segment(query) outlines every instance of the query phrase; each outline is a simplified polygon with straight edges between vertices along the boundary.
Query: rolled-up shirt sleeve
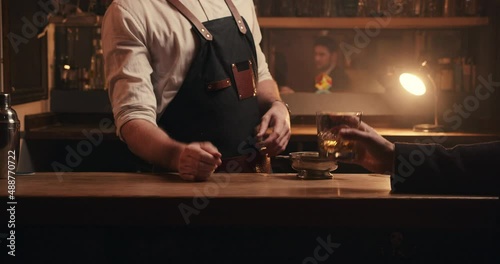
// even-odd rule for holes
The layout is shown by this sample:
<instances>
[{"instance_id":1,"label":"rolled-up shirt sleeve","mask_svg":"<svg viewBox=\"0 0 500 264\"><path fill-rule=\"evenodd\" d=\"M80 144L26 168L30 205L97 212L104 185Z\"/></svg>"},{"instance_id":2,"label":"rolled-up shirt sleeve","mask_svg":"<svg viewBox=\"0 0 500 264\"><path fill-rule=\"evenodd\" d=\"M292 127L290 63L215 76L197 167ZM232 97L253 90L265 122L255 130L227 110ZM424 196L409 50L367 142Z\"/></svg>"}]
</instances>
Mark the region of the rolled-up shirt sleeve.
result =
<instances>
[{"instance_id":1,"label":"rolled-up shirt sleeve","mask_svg":"<svg viewBox=\"0 0 500 264\"><path fill-rule=\"evenodd\" d=\"M273 79L273 78L269 70L269 67L267 62L266 57L262 50L260 45L262 40L262 35L254 7L249 9L252 10L252 19L249 23L249 28L250 26L256 48L257 59L258 65L258 78L259 82L261 81Z\"/></svg>"},{"instance_id":2,"label":"rolled-up shirt sleeve","mask_svg":"<svg viewBox=\"0 0 500 264\"><path fill-rule=\"evenodd\" d=\"M144 25L141 21L125 8L117 3L113 3L108 9L103 19L102 32L102 37L106 78L109 91L108 92L111 104L115 122L117 135L123 140L121 133L121 129L126 122L135 119L141 119L149 121L156 125L156 113L157 103L151 79L152 67L150 62L151 58L146 43L146 39L145 35L146 29Z\"/></svg>"}]
</instances>

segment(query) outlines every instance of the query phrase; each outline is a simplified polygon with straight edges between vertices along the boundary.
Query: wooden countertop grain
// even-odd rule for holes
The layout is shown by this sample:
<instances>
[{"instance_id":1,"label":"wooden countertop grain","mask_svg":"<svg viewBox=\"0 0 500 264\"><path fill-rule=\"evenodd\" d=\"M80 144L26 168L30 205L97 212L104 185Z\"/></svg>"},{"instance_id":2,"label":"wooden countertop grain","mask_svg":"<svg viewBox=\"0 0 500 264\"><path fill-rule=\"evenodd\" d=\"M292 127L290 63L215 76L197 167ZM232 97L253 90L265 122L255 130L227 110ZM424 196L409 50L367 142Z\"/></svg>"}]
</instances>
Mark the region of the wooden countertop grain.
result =
<instances>
[{"instance_id":1,"label":"wooden countertop grain","mask_svg":"<svg viewBox=\"0 0 500 264\"><path fill-rule=\"evenodd\" d=\"M391 194L390 189L390 180L387 175L369 174L336 174L332 180L299 180L292 174L214 174L207 182L184 182L175 174L111 173L95 172L68 172L59 176L55 173L46 172L29 175L17 175L15 185L15 205L18 209L16 216L20 224L59 225L227 225L274 226L316 226L379 227L396 225L406 227L473 228L493 226L496 220L498 207L498 197L474 196ZM7 198L7 188L1 188L0 197ZM0 179L0 186L7 186L7 179ZM186 219L186 211L190 212Z\"/></svg>"}]
</instances>

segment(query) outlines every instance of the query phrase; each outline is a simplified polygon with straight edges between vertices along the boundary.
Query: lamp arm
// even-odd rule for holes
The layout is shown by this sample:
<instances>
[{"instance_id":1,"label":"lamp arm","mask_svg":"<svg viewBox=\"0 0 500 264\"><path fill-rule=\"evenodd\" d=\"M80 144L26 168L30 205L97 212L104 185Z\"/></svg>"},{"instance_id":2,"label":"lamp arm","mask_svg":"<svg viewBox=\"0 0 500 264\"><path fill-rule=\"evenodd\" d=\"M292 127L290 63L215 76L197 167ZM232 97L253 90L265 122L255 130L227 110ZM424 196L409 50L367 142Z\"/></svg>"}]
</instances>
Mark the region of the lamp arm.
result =
<instances>
[{"instance_id":1,"label":"lamp arm","mask_svg":"<svg viewBox=\"0 0 500 264\"><path fill-rule=\"evenodd\" d=\"M434 80L430 74L427 74L430 84L431 83L434 94L434 125L437 126L438 126L438 91L437 86Z\"/></svg>"}]
</instances>

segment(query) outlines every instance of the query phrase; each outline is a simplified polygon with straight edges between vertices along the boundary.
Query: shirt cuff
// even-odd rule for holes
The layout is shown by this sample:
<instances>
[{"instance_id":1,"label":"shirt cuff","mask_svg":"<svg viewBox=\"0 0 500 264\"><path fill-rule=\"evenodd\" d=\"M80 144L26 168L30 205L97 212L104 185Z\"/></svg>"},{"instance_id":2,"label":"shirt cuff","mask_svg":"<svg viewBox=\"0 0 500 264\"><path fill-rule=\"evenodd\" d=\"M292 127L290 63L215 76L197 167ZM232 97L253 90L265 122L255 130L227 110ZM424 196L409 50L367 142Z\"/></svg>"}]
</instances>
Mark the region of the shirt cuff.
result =
<instances>
[{"instance_id":1,"label":"shirt cuff","mask_svg":"<svg viewBox=\"0 0 500 264\"><path fill-rule=\"evenodd\" d=\"M115 118L116 129L116 133L118 137L119 137L121 141L125 142L124 138L122 137L121 130L124 125L130 121L135 120L139 120L137 119L149 121L151 123L156 126L158 126L155 119L145 115L130 115L128 116L119 118Z\"/></svg>"}]
</instances>

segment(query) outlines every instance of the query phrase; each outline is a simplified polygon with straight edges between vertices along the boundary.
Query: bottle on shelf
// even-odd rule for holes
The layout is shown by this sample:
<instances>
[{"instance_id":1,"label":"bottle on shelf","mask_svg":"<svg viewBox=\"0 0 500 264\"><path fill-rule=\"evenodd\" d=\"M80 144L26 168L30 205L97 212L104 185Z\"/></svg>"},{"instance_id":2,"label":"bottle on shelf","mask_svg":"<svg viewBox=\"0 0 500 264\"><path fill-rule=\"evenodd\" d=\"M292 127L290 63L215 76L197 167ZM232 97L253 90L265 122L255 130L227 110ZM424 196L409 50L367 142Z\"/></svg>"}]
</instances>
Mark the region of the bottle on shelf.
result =
<instances>
[{"instance_id":1,"label":"bottle on shelf","mask_svg":"<svg viewBox=\"0 0 500 264\"><path fill-rule=\"evenodd\" d=\"M455 87L454 84L454 69L451 58L449 57L444 57L439 59L438 58L439 72L438 87L443 91L453 91Z\"/></svg>"},{"instance_id":2,"label":"bottle on shelf","mask_svg":"<svg viewBox=\"0 0 500 264\"><path fill-rule=\"evenodd\" d=\"M462 78L463 88L464 92L469 93L473 92L476 86L476 66L472 57L463 57L461 58L462 66L462 73L463 71Z\"/></svg>"},{"instance_id":3,"label":"bottle on shelf","mask_svg":"<svg viewBox=\"0 0 500 264\"><path fill-rule=\"evenodd\" d=\"M65 39L60 46L61 52L59 56L58 65L58 71L59 77L58 84L61 85L57 87L58 89L69 90L74 90L78 89L79 76L78 78L79 67L76 62L76 48L80 39L79 35L80 33L78 28L71 27L67 27L62 30L62 38Z\"/></svg>"},{"instance_id":4,"label":"bottle on shelf","mask_svg":"<svg viewBox=\"0 0 500 264\"><path fill-rule=\"evenodd\" d=\"M453 59L454 84L455 87L455 91L459 93L463 93L465 90L464 91L463 78L462 57L458 56L457 56Z\"/></svg>"},{"instance_id":5,"label":"bottle on shelf","mask_svg":"<svg viewBox=\"0 0 500 264\"><path fill-rule=\"evenodd\" d=\"M341 0L340 4L341 8L339 14L340 12L340 16L349 17L356 17L358 14L358 6L360 1L358 0Z\"/></svg>"},{"instance_id":6,"label":"bottle on shelf","mask_svg":"<svg viewBox=\"0 0 500 264\"><path fill-rule=\"evenodd\" d=\"M337 17L338 15L337 5L336 1L328 0L323 0L322 5L322 9L320 14L324 17Z\"/></svg>"},{"instance_id":7,"label":"bottle on shelf","mask_svg":"<svg viewBox=\"0 0 500 264\"><path fill-rule=\"evenodd\" d=\"M444 0L443 3L443 16L446 17L453 17L457 15L457 11L458 9L457 4L457 0Z\"/></svg>"},{"instance_id":8,"label":"bottle on shelf","mask_svg":"<svg viewBox=\"0 0 500 264\"><path fill-rule=\"evenodd\" d=\"M104 60L102 46L102 42L101 38L100 29L98 28L96 33L97 33L93 41L93 46L94 52L91 58L89 75L90 85L90 89L97 90L106 90L105 79L104 64Z\"/></svg>"},{"instance_id":9,"label":"bottle on shelf","mask_svg":"<svg viewBox=\"0 0 500 264\"><path fill-rule=\"evenodd\" d=\"M382 16L382 10L383 6L382 0L363 0L362 6L363 10L365 16L374 17L378 17ZM359 15L360 11L359 9L360 4L358 2L358 16L363 16L363 14Z\"/></svg>"},{"instance_id":10,"label":"bottle on shelf","mask_svg":"<svg viewBox=\"0 0 500 264\"><path fill-rule=\"evenodd\" d=\"M364 17L368 16L368 10L366 5L366 1L364 0L359 0L358 3L358 7L357 16L360 17Z\"/></svg>"},{"instance_id":11,"label":"bottle on shelf","mask_svg":"<svg viewBox=\"0 0 500 264\"><path fill-rule=\"evenodd\" d=\"M389 17L405 17L412 16L413 11L414 7L413 0L383 0L382 3L382 10L381 10L383 15Z\"/></svg>"},{"instance_id":12,"label":"bottle on shelf","mask_svg":"<svg viewBox=\"0 0 500 264\"><path fill-rule=\"evenodd\" d=\"M461 8L464 16L480 16L481 4L479 0L462 0L462 4Z\"/></svg>"},{"instance_id":13,"label":"bottle on shelf","mask_svg":"<svg viewBox=\"0 0 500 264\"><path fill-rule=\"evenodd\" d=\"M441 17L443 13L443 2L439 0L423 0L422 11L423 16L428 17Z\"/></svg>"},{"instance_id":14,"label":"bottle on shelf","mask_svg":"<svg viewBox=\"0 0 500 264\"><path fill-rule=\"evenodd\" d=\"M16 112L11 106L11 101L10 94L6 93L0 93L0 169L0 178L8 178L8 176L14 177L18 166L20 146L20 121Z\"/></svg>"}]
</instances>

